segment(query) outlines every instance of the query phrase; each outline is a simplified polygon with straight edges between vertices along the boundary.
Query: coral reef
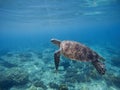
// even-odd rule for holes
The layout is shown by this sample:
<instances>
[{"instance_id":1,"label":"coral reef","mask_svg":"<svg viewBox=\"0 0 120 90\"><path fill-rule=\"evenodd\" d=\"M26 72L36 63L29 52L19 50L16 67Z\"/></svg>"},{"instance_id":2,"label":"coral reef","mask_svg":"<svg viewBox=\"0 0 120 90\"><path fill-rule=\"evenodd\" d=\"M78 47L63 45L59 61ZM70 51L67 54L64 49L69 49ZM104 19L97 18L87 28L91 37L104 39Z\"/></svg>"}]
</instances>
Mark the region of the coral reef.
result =
<instances>
[{"instance_id":1,"label":"coral reef","mask_svg":"<svg viewBox=\"0 0 120 90\"><path fill-rule=\"evenodd\" d=\"M65 62L61 62L60 65L64 67L64 71L65 70L70 66L70 63L67 61L63 61Z\"/></svg>"},{"instance_id":2,"label":"coral reef","mask_svg":"<svg viewBox=\"0 0 120 90\"><path fill-rule=\"evenodd\" d=\"M43 56L42 54L44 53L41 52L35 52L35 53L40 60Z\"/></svg>"},{"instance_id":3,"label":"coral reef","mask_svg":"<svg viewBox=\"0 0 120 90\"><path fill-rule=\"evenodd\" d=\"M8 57L12 57L13 55L13 54L9 52L5 55Z\"/></svg>"},{"instance_id":4,"label":"coral reef","mask_svg":"<svg viewBox=\"0 0 120 90\"><path fill-rule=\"evenodd\" d=\"M43 81L36 80L35 82L34 80L34 86L36 87L40 87L44 90L47 90L47 87L45 86Z\"/></svg>"},{"instance_id":5,"label":"coral reef","mask_svg":"<svg viewBox=\"0 0 120 90\"><path fill-rule=\"evenodd\" d=\"M107 66L111 67L110 68L104 76L99 75L91 64L92 63L83 62L71 61L68 59L61 56L61 62L59 66L59 69L57 73L54 72L55 68L54 63L54 59L53 55L54 51L53 49L46 48L48 49L43 49L43 52L41 49L38 51L31 51L12 53L8 52L1 57L0 58L0 89L3 90L48 90L93 90L113 90L114 87L116 90L118 89L119 90L120 86L119 87L120 79L120 75L117 73L120 72L119 66L119 57L113 58L112 57L111 63L108 63L107 61ZM118 67L115 66L117 66L118 64Z\"/></svg>"},{"instance_id":6,"label":"coral reef","mask_svg":"<svg viewBox=\"0 0 120 90\"><path fill-rule=\"evenodd\" d=\"M15 85L23 85L27 83L28 81L28 76L27 72L26 72L23 70L19 68L13 68L5 70L0 73L0 88L4 89L9 88Z\"/></svg>"},{"instance_id":7,"label":"coral reef","mask_svg":"<svg viewBox=\"0 0 120 90\"><path fill-rule=\"evenodd\" d=\"M54 89L58 89L59 85L55 84L57 83L51 82L49 83L49 87Z\"/></svg>"},{"instance_id":8,"label":"coral reef","mask_svg":"<svg viewBox=\"0 0 120 90\"><path fill-rule=\"evenodd\" d=\"M28 52L24 53L20 53L19 56L21 58L32 58L32 54L30 53L26 53Z\"/></svg>"},{"instance_id":9,"label":"coral reef","mask_svg":"<svg viewBox=\"0 0 120 90\"><path fill-rule=\"evenodd\" d=\"M0 59L0 65L1 65L7 68L17 67L17 65L15 64L13 64L1 58Z\"/></svg>"},{"instance_id":10,"label":"coral reef","mask_svg":"<svg viewBox=\"0 0 120 90\"><path fill-rule=\"evenodd\" d=\"M106 73L108 74L104 76L105 79L108 86L112 86L113 85L117 87L118 88L120 88L120 84L119 86L120 82L120 75L116 75L113 73Z\"/></svg>"},{"instance_id":11,"label":"coral reef","mask_svg":"<svg viewBox=\"0 0 120 90\"><path fill-rule=\"evenodd\" d=\"M67 85L63 84L62 83L59 87L59 90L68 90L68 89Z\"/></svg>"},{"instance_id":12,"label":"coral reef","mask_svg":"<svg viewBox=\"0 0 120 90\"><path fill-rule=\"evenodd\" d=\"M34 60L32 58L33 55L31 53L25 52L27 53L20 53L18 57L19 57L22 62L30 61Z\"/></svg>"}]
</instances>

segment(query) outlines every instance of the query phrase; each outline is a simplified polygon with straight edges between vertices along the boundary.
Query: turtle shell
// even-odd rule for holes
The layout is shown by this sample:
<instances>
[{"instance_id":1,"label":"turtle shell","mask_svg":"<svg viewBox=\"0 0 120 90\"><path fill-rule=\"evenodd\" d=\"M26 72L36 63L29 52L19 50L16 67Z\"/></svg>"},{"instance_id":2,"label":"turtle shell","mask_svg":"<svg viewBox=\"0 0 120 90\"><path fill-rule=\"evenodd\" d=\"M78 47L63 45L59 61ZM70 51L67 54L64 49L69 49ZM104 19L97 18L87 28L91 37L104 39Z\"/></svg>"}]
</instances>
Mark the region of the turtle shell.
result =
<instances>
[{"instance_id":1,"label":"turtle shell","mask_svg":"<svg viewBox=\"0 0 120 90\"><path fill-rule=\"evenodd\" d=\"M61 52L64 56L73 60L88 61L97 60L99 57L99 55L95 52L86 46L80 43L73 41L62 41L60 45Z\"/></svg>"}]
</instances>

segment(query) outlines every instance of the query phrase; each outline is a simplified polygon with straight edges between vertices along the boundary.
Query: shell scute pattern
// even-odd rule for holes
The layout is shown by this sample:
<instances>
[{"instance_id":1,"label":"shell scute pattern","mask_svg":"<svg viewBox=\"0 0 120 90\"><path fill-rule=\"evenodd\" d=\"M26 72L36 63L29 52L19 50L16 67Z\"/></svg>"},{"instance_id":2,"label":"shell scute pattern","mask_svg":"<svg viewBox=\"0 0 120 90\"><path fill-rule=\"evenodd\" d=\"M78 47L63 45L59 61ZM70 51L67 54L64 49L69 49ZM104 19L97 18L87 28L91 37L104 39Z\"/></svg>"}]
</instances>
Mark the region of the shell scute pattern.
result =
<instances>
[{"instance_id":1,"label":"shell scute pattern","mask_svg":"<svg viewBox=\"0 0 120 90\"><path fill-rule=\"evenodd\" d=\"M88 61L94 60L98 58L98 55L93 51L89 48L77 42L71 41L63 41L60 46L61 49L61 53L65 56L73 60Z\"/></svg>"}]
</instances>

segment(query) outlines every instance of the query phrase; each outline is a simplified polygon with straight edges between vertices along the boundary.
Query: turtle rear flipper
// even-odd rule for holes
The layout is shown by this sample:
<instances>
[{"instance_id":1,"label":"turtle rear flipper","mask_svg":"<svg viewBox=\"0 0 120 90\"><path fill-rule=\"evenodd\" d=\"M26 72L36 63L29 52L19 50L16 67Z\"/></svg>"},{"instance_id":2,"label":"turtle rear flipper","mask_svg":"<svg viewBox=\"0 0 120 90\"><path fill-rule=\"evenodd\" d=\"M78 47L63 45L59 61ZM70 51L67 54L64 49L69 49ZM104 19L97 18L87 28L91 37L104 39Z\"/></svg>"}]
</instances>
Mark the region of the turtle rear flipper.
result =
<instances>
[{"instance_id":1,"label":"turtle rear flipper","mask_svg":"<svg viewBox=\"0 0 120 90\"><path fill-rule=\"evenodd\" d=\"M54 55L54 60L56 71L58 70L60 59L60 50L59 50L55 52Z\"/></svg>"},{"instance_id":2,"label":"turtle rear flipper","mask_svg":"<svg viewBox=\"0 0 120 90\"><path fill-rule=\"evenodd\" d=\"M106 60L104 58L100 56L99 59L100 60L103 62Z\"/></svg>"},{"instance_id":3,"label":"turtle rear flipper","mask_svg":"<svg viewBox=\"0 0 120 90\"><path fill-rule=\"evenodd\" d=\"M96 69L99 73L99 74L104 75L106 71L104 64L97 60L95 61L92 62L92 63Z\"/></svg>"}]
</instances>

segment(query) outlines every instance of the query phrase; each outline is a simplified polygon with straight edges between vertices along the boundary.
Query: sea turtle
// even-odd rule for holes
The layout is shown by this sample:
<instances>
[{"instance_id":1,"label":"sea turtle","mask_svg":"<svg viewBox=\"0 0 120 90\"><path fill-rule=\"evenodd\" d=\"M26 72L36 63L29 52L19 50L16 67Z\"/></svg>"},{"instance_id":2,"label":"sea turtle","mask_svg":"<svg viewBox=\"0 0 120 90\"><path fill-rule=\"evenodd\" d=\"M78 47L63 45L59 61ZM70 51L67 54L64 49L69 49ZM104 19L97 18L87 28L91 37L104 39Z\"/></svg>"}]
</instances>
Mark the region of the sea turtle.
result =
<instances>
[{"instance_id":1,"label":"sea turtle","mask_svg":"<svg viewBox=\"0 0 120 90\"><path fill-rule=\"evenodd\" d=\"M106 70L105 67L104 63L103 63L98 60L102 60L100 61L105 60L100 56L96 53L96 52L92 50L88 47L78 42L74 41L66 40L62 41L55 39L51 39L51 42L61 48L55 52L54 55L54 59L56 71L58 70L59 63L60 59L60 55L62 54L66 57L72 60L84 61L91 62L96 69L99 73L99 74L104 75Z\"/></svg>"}]
</instances>

